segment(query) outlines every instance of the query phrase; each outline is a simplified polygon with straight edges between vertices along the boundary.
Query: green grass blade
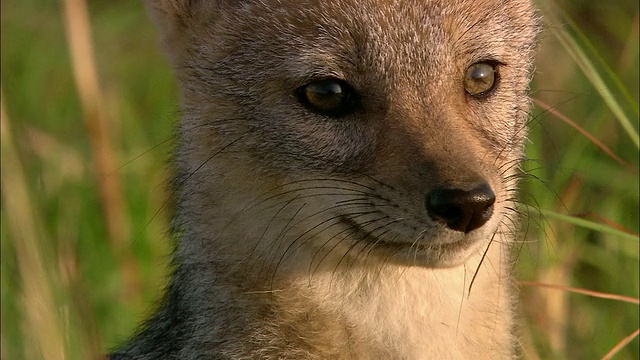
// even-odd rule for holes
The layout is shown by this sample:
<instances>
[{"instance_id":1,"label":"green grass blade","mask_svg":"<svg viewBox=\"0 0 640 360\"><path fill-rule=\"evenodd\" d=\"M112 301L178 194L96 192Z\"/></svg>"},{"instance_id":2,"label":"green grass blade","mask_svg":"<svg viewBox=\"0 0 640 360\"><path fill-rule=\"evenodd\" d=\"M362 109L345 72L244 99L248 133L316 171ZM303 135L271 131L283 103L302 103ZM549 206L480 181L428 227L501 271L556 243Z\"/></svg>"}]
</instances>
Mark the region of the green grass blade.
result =
<instances>
[{"instance_id":1,"label":"green grass blade","mask_svg":"<svg viewBox=\"0 0 640 360\"><path fill-rule=\"evenodd\" d=\"M639 236L628 233L611 227L610 226L570 215L562 214L552 211L544 209L540 209L530 206L526 206L530 213L539 213L540 215L566 222L580 227L615 236L629 240L640 241Z\"/></svg>"},{"instance_id":2,"label":"green grass blade","mask_svg":"<svg viewBox=\"0 0 640 360\"><path fill-rule=\"evenodd\" d=\"M557 38L586 76L593 85L595 89L602 98L637 148L640 148L640 139L637 128L632 124L632 118L638 119L638 105L632 98L619 79L597 52L571 19L564 12L560 11L563 16L563 22L568 24L568 29L552 27L552 32ZM613 92L612 86L607 84L614 84L615 92L627 101L631 110L634 114L628 114L617 99ZM598 67L591 59L598 60ZM601 73L606 74L606 79L602 77Z\"/></svg>"}]
</instances>

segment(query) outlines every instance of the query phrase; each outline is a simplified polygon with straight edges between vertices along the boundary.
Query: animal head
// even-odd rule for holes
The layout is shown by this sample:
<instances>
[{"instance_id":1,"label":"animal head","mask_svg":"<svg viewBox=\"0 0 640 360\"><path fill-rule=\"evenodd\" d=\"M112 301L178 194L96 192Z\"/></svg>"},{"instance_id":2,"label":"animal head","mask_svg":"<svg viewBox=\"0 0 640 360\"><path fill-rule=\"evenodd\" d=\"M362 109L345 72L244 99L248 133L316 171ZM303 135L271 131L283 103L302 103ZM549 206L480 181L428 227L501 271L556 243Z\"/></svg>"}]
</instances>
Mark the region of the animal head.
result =
<instances>
[{"instance_id":1,"label":"animal head","mask_svg":"<svg viewBox=\"0 0 640 360\"><path fill-rule=\"evenodd\" d=\"M227 214L232 218L223 226L240 228L255 235L245 248L286 249L305 247L355 258L362 254L406 264L437 267L457 265L490 242L495 234L510 231L518 164L523 152L529 104L527 92L532 66L537 22L530 1L516 0L453 1L446 0L386 1L382 0L292 1L275 0L245 1L149 0L181 87L183 116L179 127L178 184L192 221L207 223Z\"/></svg>"}]
</instances>

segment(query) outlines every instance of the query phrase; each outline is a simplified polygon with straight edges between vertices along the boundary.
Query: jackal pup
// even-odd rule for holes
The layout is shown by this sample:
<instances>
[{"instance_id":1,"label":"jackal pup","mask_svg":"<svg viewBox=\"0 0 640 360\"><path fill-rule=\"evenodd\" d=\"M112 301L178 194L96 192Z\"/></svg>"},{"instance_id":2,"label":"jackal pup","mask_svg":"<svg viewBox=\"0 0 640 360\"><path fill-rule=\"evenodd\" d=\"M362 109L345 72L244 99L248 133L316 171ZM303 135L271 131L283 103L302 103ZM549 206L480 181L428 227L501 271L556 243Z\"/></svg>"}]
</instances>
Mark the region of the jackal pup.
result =
<instances>
[{"instance_id":1,"label":"jackal pup","mask_svg":"<svg viewBox=\"0 0 640 360\"><path fill-rule=\"evenodd\" d=\"M337 0L333 1L283 0L148 0L181 86L181 110L175 164L175 234L178 239L172 279L159 308L132 341L111 355L111 359L507 359L516 356L509 249L515 238L514 191L525 137L529 103L527 92L532 66L538 21L528 0Z\"/></svg>"}]
</instances>

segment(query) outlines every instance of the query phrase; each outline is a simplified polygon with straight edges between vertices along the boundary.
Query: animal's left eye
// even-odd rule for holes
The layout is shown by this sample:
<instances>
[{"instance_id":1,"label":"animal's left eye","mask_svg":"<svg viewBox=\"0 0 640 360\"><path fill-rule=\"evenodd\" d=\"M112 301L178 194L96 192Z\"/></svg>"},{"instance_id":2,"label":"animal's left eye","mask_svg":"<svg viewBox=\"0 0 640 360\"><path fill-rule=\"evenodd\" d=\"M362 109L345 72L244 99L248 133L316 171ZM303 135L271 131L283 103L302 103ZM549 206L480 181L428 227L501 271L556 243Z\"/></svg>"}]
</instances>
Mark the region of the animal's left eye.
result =
<instances>
[{"instance_id":1,"label":"animal's left eye","mask_svg":"<svg viewBox=\"0 0 640 360\"><path fill-rule=\"evenodd\" d=\"M495 64L492 64L488 62L479 62L472 65L467 68L464 80L464 87L467 93L473 96L484 95L493 89L496 83L497 72Z\"/></svg>"}]
</instances>

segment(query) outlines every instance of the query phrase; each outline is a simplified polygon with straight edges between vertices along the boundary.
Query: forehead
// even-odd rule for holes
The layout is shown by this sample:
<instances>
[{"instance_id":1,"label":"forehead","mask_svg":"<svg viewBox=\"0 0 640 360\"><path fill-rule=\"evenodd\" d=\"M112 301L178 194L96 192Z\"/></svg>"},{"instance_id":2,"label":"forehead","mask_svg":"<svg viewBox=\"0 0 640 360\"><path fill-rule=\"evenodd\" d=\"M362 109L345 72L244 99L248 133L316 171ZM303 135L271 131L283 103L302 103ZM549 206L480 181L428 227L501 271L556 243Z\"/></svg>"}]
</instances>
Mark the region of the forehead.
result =
<instances>
[{"instance_id":1,"label":"forehead","mask_svg":"<svg viewBox=\"0 0 640 360\"><path fill-rule=\"evenodd\" d=\"M248 28L238 33L248 41L262 43L274 49L293 48L302 45L308 52L313 51L320 55L348 53L350 59L354 54L359 56L394 55L418 60L433 60L445 54L463 55L482 52L506 53L514 40L527 41L523 36L513 36L531 19L529 1L497 1L487 0L465 1L437 0L392 1L387 0L293 1L262 1L244 3L230 20L235 24L245 23Z\"/></svg>"},{"instance_id":2,"label":"forehead","mask_svg":"<svg viewBox=\"0 0 640 360\"><path fill-rule=\"evenodd\" d=\"M195 61L202 63L220 75L246 87L252 87L269 79L284 84L287 89L294 89L313 79L331 77L360 82L363 86L377 83L386 88L398 86L426 87L457 78L463 70L474 62L490 60L525 68L529 49L535 40L534 19L528 0L477 0L473 1L431 0L343 0L325 1L249 0L210 14L200 14L210 36L203 37L201 28L194 32Z\"/></svg>"}]
</instances>

